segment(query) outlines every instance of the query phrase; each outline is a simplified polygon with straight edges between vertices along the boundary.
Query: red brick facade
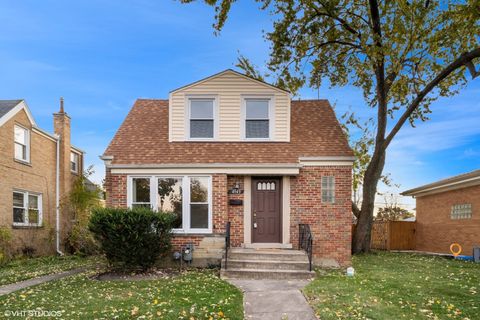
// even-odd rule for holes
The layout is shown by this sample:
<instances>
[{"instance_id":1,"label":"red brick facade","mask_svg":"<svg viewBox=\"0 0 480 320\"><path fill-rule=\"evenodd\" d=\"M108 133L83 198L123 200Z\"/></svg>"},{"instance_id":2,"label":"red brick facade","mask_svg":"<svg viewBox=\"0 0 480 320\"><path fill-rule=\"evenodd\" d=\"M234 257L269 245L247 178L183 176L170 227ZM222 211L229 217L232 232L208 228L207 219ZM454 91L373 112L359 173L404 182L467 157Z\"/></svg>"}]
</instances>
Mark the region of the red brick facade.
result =
<instances>
[{"instance_id":1,"label":"red brick facade","mask_svg":"<svg viewBox=\"0 0 480 320\"><path fill-rule=\"evenodd\" d=\"M299 175L290 177L290 241L294 248L298 248L298 223L309 223L314 236L314 255L315 263L333 265L337 263L342 266L350 264L351 243L351 166L337 166L335 167L305 167L301 169ZM244 190L244 176L228 176L224 174L212 174L213 230L213 235L224 235L226 222L231 221L231 246L240 248L244 242L244 205L230 205L229 200L235 199L244 200L244 194L228 194L228 191L238 184L240 190ZM122 207L127 206L127 174L112 174L107 168L107 173L105 186L107 190L107 206ZM321 203L321 176L335 176L335 204L330 204ZM174 250L179 250L181 246L191 242L198 247L202 239L210 235L176 235L173 240Z\"/></svg>"},{"instance_id":2,"label":"red brick facade","mask_svg":"<svg viewBox=\"0 0 480 320\"><path fill-rule=\"evenodd\" d=\"M416 217L417 221L416 232L416 249L422 251L446 253L450 253L450 245L455 242L460 244L463 248L462 254L468 255L472 255L473 246L480 246L480 185L470 187L417 197L416 201L417 209ZM472 204L472 219L451 219L451 209L454 204Z\"/></svg>"},{"instance_id":3,"label":"red brick facade","mask_svg":"<svg viewBox=\"0 0 480 320\"><path fill-rule=\"evenodd\" d=\"M291 177L291 214L290 227L291 241L294 246L298 244L298 225L302 223L309 224L314 238L314 259L316 264L331 264L334 260L342 266L347 266L351 260L351 224L352 220L351 205L351 166L339 166L337 167L306 167L300 170L300 175ZM335 176L335 204L322 203L321 194L321 176Z\"/></svg>"}]
</instances>

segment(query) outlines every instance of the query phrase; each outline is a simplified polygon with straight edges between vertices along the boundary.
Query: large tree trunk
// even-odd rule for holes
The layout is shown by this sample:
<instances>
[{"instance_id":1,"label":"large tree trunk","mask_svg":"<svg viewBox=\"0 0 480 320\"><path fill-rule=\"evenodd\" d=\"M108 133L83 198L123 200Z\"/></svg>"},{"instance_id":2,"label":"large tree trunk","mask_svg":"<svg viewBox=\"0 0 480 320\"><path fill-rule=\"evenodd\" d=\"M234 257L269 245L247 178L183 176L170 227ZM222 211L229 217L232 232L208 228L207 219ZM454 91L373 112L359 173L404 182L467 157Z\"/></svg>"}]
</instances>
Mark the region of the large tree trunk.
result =
<instances>
[{"instance_id":1,"label":"large tree trunk","mask_svg":"<svg viewBox=\"0 0 480 320\"><path fill-rule=\"evenodd\" d=\"M375 152L369 165L366 170L363 182L362 198L362 203L355 230L353 237L352 250L353 254L367 252L370 250L371 231L372 227L375 198L377 191L377 185L383 171L386 153L384 149L380 146Z\"/></svg>"}]
</instances>

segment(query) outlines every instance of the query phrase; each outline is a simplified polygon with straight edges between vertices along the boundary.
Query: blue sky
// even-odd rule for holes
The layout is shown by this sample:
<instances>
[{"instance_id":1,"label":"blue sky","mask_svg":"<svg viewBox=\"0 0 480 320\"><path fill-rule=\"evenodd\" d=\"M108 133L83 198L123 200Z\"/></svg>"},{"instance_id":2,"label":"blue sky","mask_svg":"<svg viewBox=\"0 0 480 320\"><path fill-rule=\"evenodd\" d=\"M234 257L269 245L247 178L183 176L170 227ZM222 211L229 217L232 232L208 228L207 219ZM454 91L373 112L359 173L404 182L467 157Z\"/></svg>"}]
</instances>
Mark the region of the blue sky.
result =
<instances>
[{"instance_id":1,"label":"blue sky","mask_svg":"<svg viewBox=\"0 0 480 320\"><path fill-rule=\"evenodd\" d=\"M95 166L94 180L98 182L103 178L103 163L98 159L128 112L136 98L166 98L170 90L225 69L234 67L239 52L252 59L259 67L267 60L269 45L262 39L262 31L271 28L271 17L257 10L258 5L253 0L236 3L224 29L218 37L213 34L213 9L200 3L187 5L168 0L118 1L105 0L95 1L0 1L0 99L26 99L39 126L52 132L52 113L58 110L59 97L64 96L66 109L72 118L72 142L87 152L86 162ZM393 143L388 153L386 170L402 190L442 178L480 168L480 80L475 80L455 98L438 100L432 107L431 121L419 124L416 129L405 127ZM340 88L321 87L320 96L334 103L339 114L350 108L354 110L366 110L360 90L348 86ZM317 98L317 91L306 88L301 91L301 98Z\"/></svg>"}]
</instances>

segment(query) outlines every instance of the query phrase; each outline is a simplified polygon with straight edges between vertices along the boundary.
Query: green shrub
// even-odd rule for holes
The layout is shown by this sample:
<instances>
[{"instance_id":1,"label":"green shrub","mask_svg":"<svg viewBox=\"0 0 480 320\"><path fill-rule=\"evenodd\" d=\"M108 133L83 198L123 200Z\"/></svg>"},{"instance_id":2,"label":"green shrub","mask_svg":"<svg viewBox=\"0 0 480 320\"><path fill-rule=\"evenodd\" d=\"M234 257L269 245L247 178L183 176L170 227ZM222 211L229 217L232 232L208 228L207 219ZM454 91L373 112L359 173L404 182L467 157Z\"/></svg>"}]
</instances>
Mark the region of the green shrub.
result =
<instances>
[{"instance_id":1,"label":"green shrub","mask_svg":"<svg viewBox=\"0 0 480 320\"><path fill-rule=\"evenodd\" d=\"M4 264L10 260L12 256L12 233L10 227L0 226L0 265Z\"/></svg>"},{"instance_id":2,"label":"green shrub","mask_svg":"<svg viewBox=\"0 0 480 320\"><path fill-rule=\"evenodd\" d=\"M84 256L95 255L99 253L99 246L92 233L88 228L88 226L84 226L80 224L74 224L68 234L66 238L66 248L68 253L74 254L78 254Z\"/></svg>"},{"instance_id":3,"label":"green shrub","mask_svg":"<svg viewBox=\"0 0 480 320\"><path fill-rule=\"evenodd\" d=\"M169 252L171 245L171 230L175 219L175 215L168 213L155 212L144 208L131 209L111 208L95 208L92 213L89 224L89 228L99 242L101 250L105 255L110 265L115 268L126 269L140 269L144 270L150 268L154 264L161 254Z\"/></svg>"}]
</instances>

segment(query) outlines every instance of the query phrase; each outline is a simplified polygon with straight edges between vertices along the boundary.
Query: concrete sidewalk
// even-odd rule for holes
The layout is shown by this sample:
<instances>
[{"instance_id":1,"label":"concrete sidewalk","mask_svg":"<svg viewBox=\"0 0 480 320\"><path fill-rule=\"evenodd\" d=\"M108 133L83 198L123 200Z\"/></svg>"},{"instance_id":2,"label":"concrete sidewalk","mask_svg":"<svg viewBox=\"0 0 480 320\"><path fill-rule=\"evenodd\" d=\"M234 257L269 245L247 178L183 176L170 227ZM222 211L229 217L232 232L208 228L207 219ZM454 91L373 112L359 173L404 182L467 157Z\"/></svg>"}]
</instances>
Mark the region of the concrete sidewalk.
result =
<instances>
[{"instance_id":1,"label":"concrete sidewalk","mask_svg":"<svg viewBox=\"0 0 480 320\"><path fill-rule=\"evenodd\" d=\"M8 294L23 289L36 285L51 281L57 280L63 278L80 273L86 270L86 267L82 267L80 268L74 269L58 273L52 274L47 275L22 281L16 283L0 286L0 296Z\"/></svg>"},{"instance_id":2,"label":"concrete sidewalk","mask_svg":"<svg viewBox=\"0 0 480 320\"><path fill-rule=\"evenodd\" d=\"M310 282L307 280L251 280L229 279L228 281L244 291L244 307L246 319L283 320L312 320L317 319L313 311L307 302L300 290Z\"/></svg>"}]
</instances>

